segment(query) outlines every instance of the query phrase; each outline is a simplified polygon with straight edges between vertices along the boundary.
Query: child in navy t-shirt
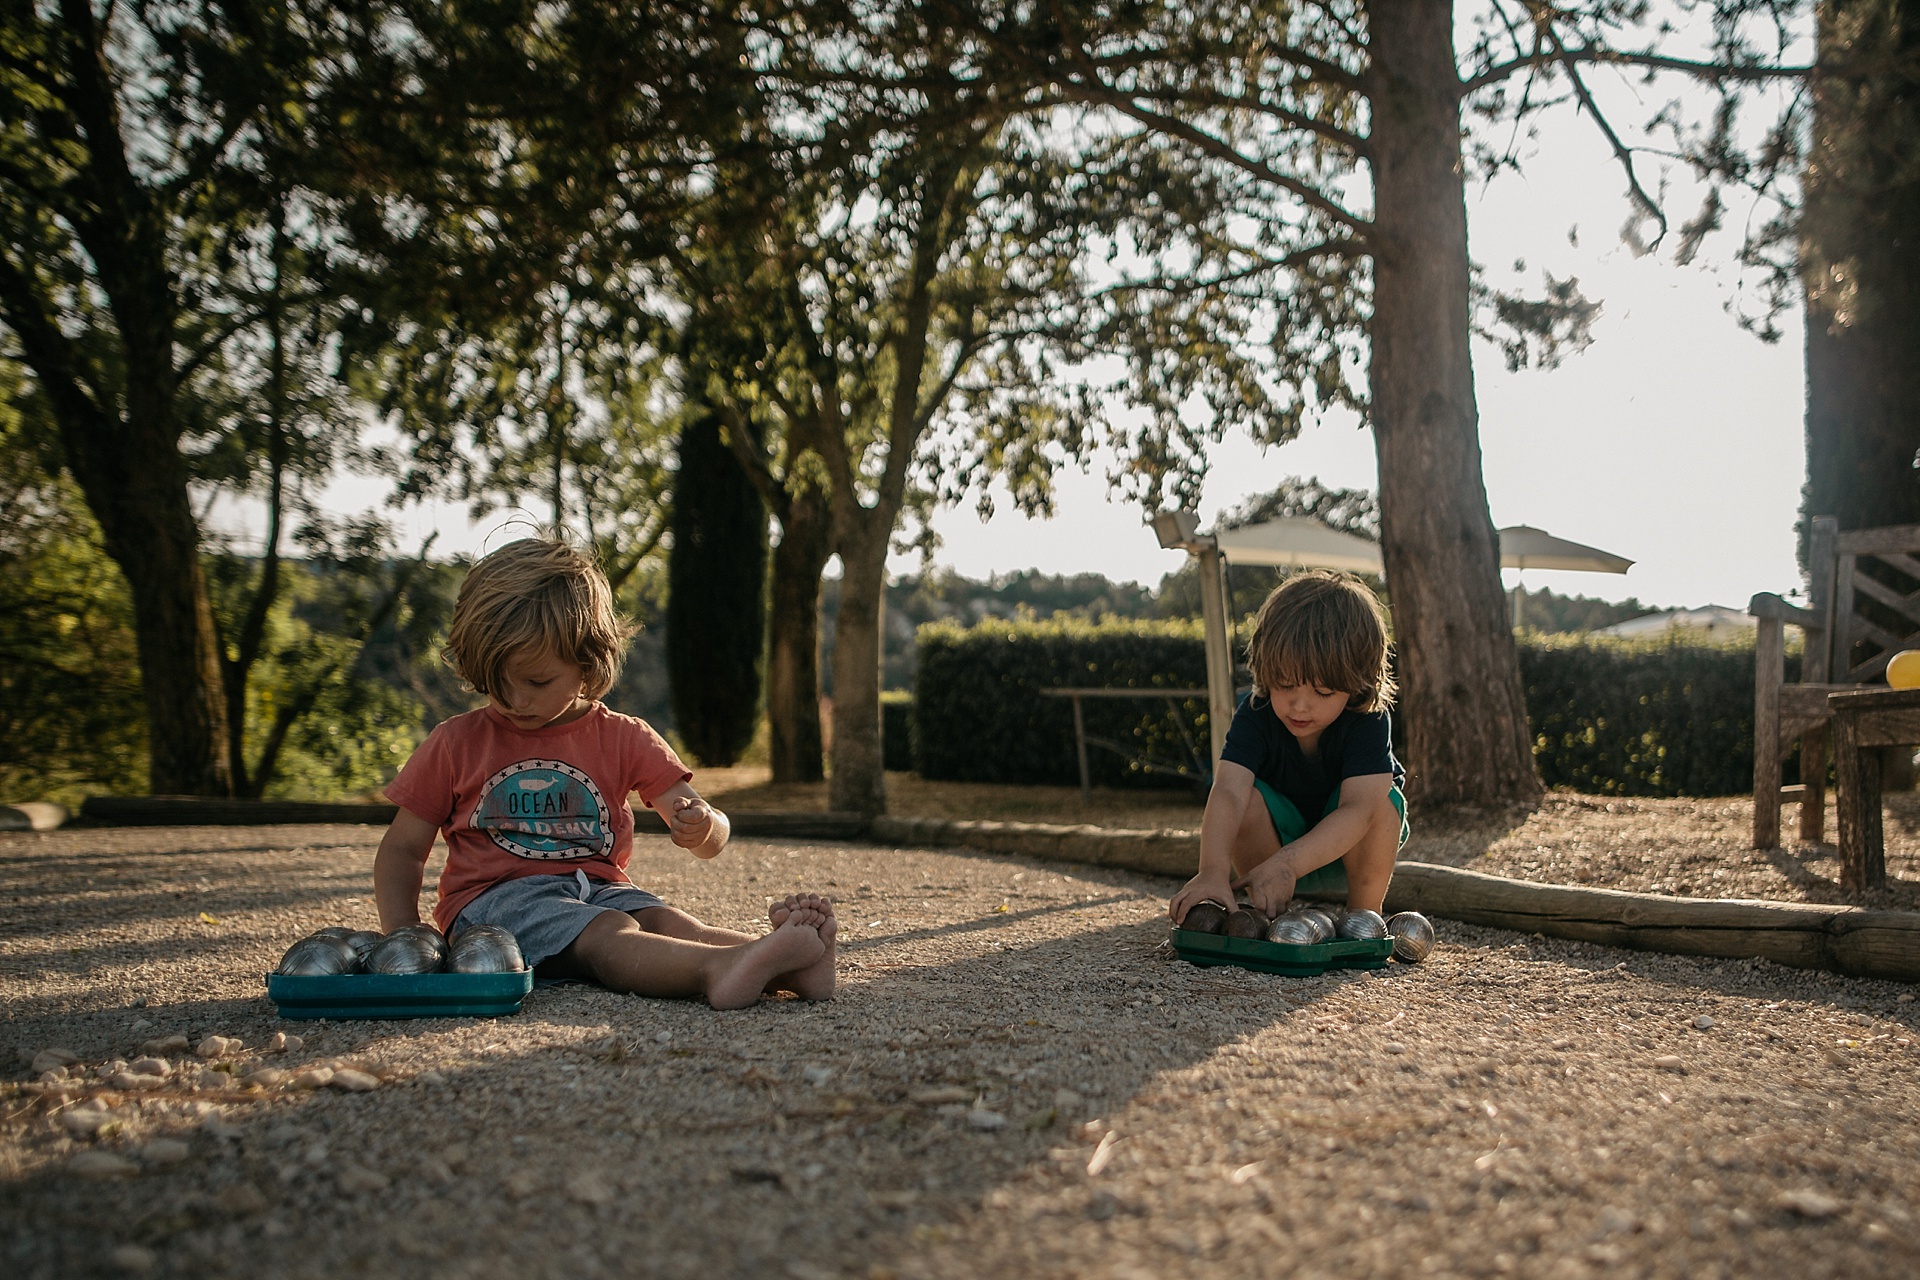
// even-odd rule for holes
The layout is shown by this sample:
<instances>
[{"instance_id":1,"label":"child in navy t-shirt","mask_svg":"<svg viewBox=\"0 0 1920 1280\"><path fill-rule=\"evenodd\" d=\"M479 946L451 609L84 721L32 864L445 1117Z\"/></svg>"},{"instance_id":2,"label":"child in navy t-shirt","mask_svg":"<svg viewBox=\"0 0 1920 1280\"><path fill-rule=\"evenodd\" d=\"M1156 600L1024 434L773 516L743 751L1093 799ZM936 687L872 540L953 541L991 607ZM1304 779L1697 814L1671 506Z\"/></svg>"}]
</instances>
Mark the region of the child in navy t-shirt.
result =
<instances>
[{"instance_id":1,"label":"child in navy t-shirt","mask_svg":"<svg viewBox=\"0 0 1920 1280\"><path fill-rule=\"evenodd\" d=\"M1231 722L1203 819L1199 871L1169 903L1176 924L1200 901L1232 907L1234 889L1244 889L1252 905L1271 917L1286 907L1301 876L1337 861L1346 868L1349 907L1381 910L1399 849L1407 838L1402 768L1391 752L1389 709L1394 690L1387 663L1388 642L1383 610L1371 592L1351 575L1314 571L1293 576L1276 588L1262 605L1247 653L1255 689L1241 701Z\"/></svg>"}]
</instances>

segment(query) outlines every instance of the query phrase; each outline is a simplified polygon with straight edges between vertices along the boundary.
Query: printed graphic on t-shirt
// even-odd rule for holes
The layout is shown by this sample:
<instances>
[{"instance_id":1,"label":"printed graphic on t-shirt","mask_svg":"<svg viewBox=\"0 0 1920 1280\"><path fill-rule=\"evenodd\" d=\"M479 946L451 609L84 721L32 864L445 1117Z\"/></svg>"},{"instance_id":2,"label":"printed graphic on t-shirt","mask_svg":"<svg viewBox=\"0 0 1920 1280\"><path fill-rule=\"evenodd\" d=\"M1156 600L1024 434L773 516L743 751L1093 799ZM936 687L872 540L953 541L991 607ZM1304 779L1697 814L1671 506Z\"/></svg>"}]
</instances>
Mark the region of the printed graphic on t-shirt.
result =
<instances>
[{"instance_id":1,"label":"printed graphic on t-shirt","mask_svg":"<svg viewBox=\"0 0 1920 1280\"><path fill-rule=\"evenodd\" d=\"M517 857L538 860L566 860L609 855L614 847L614 832L604 797L589 775L559 760L529 759L507 766L486 781L468 825L486 832L495 844Z\"/></svg>"}]
</instances>

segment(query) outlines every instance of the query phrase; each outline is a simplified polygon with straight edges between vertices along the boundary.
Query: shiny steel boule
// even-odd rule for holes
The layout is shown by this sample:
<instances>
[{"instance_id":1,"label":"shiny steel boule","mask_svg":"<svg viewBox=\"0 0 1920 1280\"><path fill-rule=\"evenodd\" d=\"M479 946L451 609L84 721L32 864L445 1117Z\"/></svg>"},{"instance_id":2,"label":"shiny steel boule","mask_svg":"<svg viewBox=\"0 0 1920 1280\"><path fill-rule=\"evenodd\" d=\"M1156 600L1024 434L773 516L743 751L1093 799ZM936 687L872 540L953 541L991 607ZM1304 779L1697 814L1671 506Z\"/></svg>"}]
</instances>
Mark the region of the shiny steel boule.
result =
<instances>
[{"instance_id":1,"label":"shiny steel boule","mask_svg":"<svg viewBox=\"0 0 1920 1280\"><path fill-rule=\"evenodd\" d=\"M348 946L354 951L359 963L363 965L368 954L382 940L383 935L376 931L362 930L351 933L345 940Z\"/></svg>"},{"instance_id":2,"label":"shiny steel boule","mask_svg":"<svg viewBox=\"0 0 1920 1280\"><path fill-rule=\"evenodd\" d=\"M357 959L351 947L341 938L316 934L299 940L286 951L275 970L276 974L298 976L327 976L352 973L357 965Z\"/></svg>"},{"instance_id":3,"label":"shiny steel boule","mask_svg":"<svg viewBox=\"0 0 1920 1280\"><path fill-rule=\"evenodd\" d=\"M458 973L502 973L522 971L526 966L516 938L510 931L495 925L479 924L464 929L454 938L447 964L448 971Z\"/></svg>"},{"instance_id":4,"label":"shiny steel boule","mask_svg":"<svg viewBox=\"0 0 1920 1280\"><path fill-rule=\"evenodd\" d=\"M1366 909L1357 909L1344 912L1336 924L1336 936L1343 940L1371 940L1387 937L1386 923L1379 913Z\"/></svg>"},{"instance_id":5,"label":"shiny steel boule","mask_svg":"<svg viewBox=\"0 0 1920 1280\"><path fill-rule=\"evenodd\" d=\"M1387 932L1394 940L1392 958L1405 963L1420 963L1432 952L1436 939L1435 931L1430 921L1420 913L1408 911L1397 913L1386 921Z\"/></svg>"},{"instance_id":6,"label":"shiny steel boule","mask_svg":"<svg viewBox=\"0 0 1920 1280\"><path fill-rule=\"evenodd\" d=\"M1267 936L1268 940L1275 943L1299 945L1313 945L1325 940L1316 923L1301 913L1290 912L1277 917L1268 929Z\"/></svg>"},{"instance_id":7,"label":"shiny steel boule","mask_svg":"<svg viewBox=\"0 0 1920 1280\"><path fill-rule=\"evenodd\" d=\"M369 952L364 965L366 972L380 974L419 974L441 971L445 958L445 945L436 945L435 939L397 929L385 938Z\"/></svg>"},{"instance_id":8,"label":"shiny steel boule","mask_svg":"<svg viewBox=\"0 0 1920 1280\"><path fill-rule=\"evenodd\" d=\"M1316 906L1305 906L1297 909L1297 913L1315 922L1320 931L1320 942L1335 937L1335 917L1327 911Z\"/></svg>"}]
</instances>

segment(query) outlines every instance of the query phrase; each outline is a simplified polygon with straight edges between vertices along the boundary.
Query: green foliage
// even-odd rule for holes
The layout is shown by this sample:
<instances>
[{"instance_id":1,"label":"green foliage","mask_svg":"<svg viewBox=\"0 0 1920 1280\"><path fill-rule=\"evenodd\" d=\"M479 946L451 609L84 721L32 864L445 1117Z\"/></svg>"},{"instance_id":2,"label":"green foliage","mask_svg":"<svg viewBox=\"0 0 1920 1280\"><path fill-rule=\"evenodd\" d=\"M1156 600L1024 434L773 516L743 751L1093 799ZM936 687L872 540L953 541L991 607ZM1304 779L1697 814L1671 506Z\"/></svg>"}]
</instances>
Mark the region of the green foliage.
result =
<instances>
[{"instance_id":1,"label":"green foliage","mask_svg":"<svg viewBox=\"0 0 1920 1280\"><path fill-rule=\"evenodd\" d=\"M146 784L146 722L133 629L133 609L124 579L104 550L99 530L70 481L50 478L20 439L16 423L0 408L0 506L8 515L0 525L0 801L52 800L74 806L91 791L144 791Z\"/></svg>"},{"instance_id":2,"label":"green foliage","mask_svg":"<svg viewBox=\"0 0 1920 1280\"><path fill-rule=\"evenodd\" d=\"M1677 638L1634 640L1528 634L1520 644L1520 658L1536 762L1546 785L1595 794L1644 796L1727 795L1752 791L1754 654L1752 638L1720 644Z\"/></svg>"},{"instance_id":3,"label":"green foliage","mask_svg":"<svg viewBox=\"0 0 1920 1280\"><path fill-rule=\"evenodd\" d=\"M1519 644L1537 766L1546 784L1596 794L1650 796L1738 794L1751 790L1754 656L1751 639L1718 645L1677 638L1638 641L1526 634ZM1073 784L1077 779L1071 705L1038 692L1049 687L1203 687L1204 646L1198 625L1184 622L988 621L964 629L950 622L923 626L919 633L920 671L913 717L914 763L925 778L968 781ZM1127 743L1138 756L1172 765L1181 751L1179 729L1158 704L1099 699L1086 701L1087 734ZM1155 776L1108 751L1092 751L1088 760L1097 786L1139 785ZM1207 739L1204 698L1183 701L1181 722L1195 742ZM1788 679L1798 678L1791 654Z\"/></svg>"},{"instance_id":4,"label":"green foliage","mask_svg":"<svg viewBox=\"0 0 1920 1280\"><path fill-rule=\"evenodd\" d=\"M1075 785L1078 779L1071 700L1044 696L1040 691L1055 687L1204 688L1204 647L1198 624L1184 622L1056 621L987 621L966 630L949 622L927 625L919 631L919 671L912 728L918 772L930 779ZM1090 775L1098 786L1186 785L1179 780L1143 767L1145 761L1169 770L1193 766L1182 729L1204 752L1208 734L1204 697L1183 699L1178 722L1159 699L1094 699L1085 701L1086 734L1125 745L1127 757L1110 750L1089 749Z\"/></svg>"},{"instance_id":5,"label":"green foliage","mask_svg":"<svg viewBox=\"0 0 1920 1280\"><path fill-rule=\"evenodd\" d=\"M911 694L903 690L885 691L881 696L883 768L888 771L904 772L913 770L915 757L913 730L913 699Z\"/></svg>"}]
</instances>

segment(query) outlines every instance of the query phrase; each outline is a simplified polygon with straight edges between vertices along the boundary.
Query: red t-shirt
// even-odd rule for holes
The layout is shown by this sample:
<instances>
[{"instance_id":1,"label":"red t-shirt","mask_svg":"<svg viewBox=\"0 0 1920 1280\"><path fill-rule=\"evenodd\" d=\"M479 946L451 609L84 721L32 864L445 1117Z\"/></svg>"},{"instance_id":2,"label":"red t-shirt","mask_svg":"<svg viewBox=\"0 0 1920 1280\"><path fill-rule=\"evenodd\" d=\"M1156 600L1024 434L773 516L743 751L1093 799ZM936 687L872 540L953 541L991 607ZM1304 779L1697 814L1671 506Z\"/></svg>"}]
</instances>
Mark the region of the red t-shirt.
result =
<instances>
[{"instance_id":1,"label":"red t-shirt","mask_svg":"<svg viewBox=\"0 0 1920 1280\"><path fill-rule=\"evenodd\" d=\"M665 790L693 776L663 739L643 720L613 712L598 702L571 723L521 731L488 706L457 716L438 725L385 790L389 801L440 827L450 849L433 916L440 929L448 929L464 906L493 885L525 876L583 871L592 880L630 884L624 870L631 856L634 816L626 797L636 791L649 807Z\"/></svg>"}]
</instances>

